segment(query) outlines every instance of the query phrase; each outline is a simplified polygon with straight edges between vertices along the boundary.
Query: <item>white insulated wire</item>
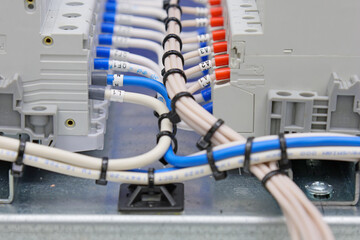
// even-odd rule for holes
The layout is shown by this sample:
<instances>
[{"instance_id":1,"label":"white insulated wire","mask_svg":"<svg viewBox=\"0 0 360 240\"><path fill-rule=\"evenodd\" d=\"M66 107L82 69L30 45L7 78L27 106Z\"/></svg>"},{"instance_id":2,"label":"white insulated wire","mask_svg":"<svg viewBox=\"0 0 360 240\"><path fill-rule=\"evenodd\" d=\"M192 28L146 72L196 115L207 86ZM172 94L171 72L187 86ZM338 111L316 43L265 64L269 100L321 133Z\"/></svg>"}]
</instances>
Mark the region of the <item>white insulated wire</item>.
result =
<instances>
[{"instance_id":1,"label":"white insulated wire","mask_svg":"<svg viewBox=\"0 0 360 240\"><path fill-rule=\"evenodd\" d=\"M116 14L115 19L115 24L131 26L152 29L160 32L164 34L166 33L164 23L161 22L156 20L144 17L138 17L130 15L122 14Z\"/></svg>"},{"instance_id":2,"label":"white insulated wire","mask_svg":"<svg viewBox=\"0 0 360 240\"><path fill-rule=\"evenodd\" d=\"M83 178L98 179L100 174L99 170L101 166L101 159L96 158L98 167L94 169L87 168L81 165L75 165L76 161L57 161L52 158L46 158L26 153L24 156L24 164L64 174ZM304 155L311 151L315 159L324 160L332 160L339 161L335 157L341 156L342 161L357 161L360 157L360 147L315 147L313 148L294 148L288 149L289 159L293 160L302 159ZM155 173L155 184L166 184L176 182L182 182L213 174L208 164L193 167L185 168L172 171ZM110 181L138 184L147 184L147 173L116 171L117 167L115 162L122 162L126 160L119 159L117 160L110 160L109 165L109 171L106 179ZM260 153L253 153L251 156L251 165L276 161L280 160L281 154L281 150L274 150ZM225 171L242 167L244 156L227 159L215 162L220 171ZM6 149L1 146L0 151L0 156L2 160L12 162L16 161L17 150L12 150ZM128 179L124 179L120 176L128 176ZM328 157L331 153L333 157ZM74 171L75 167L79 171ZM112 175L117 173L119 176ZM7 137L0 137L7 139Z\"/></svg>"},{"instance_id":3,"label":"white insulated wire","mask_svg":"<svg viewBox=\"0 0 360 240\"><path fill-rule=\"evenodd\" d=\"M124 61L113 60L109 60L109 69L114 71L117 72L128 72L135 73L141 76L149 78L157 81L162 82L162 78L160 78L161 75L159 76L152 70L151 69L144 66L139 65L131 63Z\"/></svg>"},{"instance_id":4,"label":"white insulated wire","mask_svg":"<svg viewBox=\"0 0 360 240\"><path fill-rule=\"evenodd\" d=\"M101 159L67 151L36 144L29 142L26 144L25 155L46 159L63 164L67 164L81 168L87 169L91 171L96 170L101 168ZM171 141L170 137L166 136L160 138L159 142L153 149L146 153L137 156L119 159L110 159L108 167L109 170L126 170L138 168L152 163L159 160L169 148ZM169 112L165 104L155 98L141 94L126 92L116 89L107 89L105 93L105 98L112 101L133 103L142 105L151 108L160 115ZM4 150L4 152L0 152L0 156L3 154L7 155L12 158L4 158L4 160L15 159L16 157L16 153L19 147L19 140L6 137L0 136L0 148ZM164 119L161 123L161 131L172 131L172 124L168 119ZM63 171L59 173L65 173Z\"/></svg>"},{"instance_id":5,"label":"white insulated wire","mask_svg":"<svg viewBox=\"0 0 360 240\"><path fill-rule=\"evenodd\" d=\"M198 103L202 103L205 102L205 101L201 93L197 93L199 94L193 94L193 98L194 97L196 102Z\"/></svg>"},{"instance_id":6,"label":"white insulated wire","mask_svg":"<svg viewBox=\"0 0 360 240\"><path fill-rule=\"evenodd\" d=\"M116 25L114 26L113 35L118 36L129 37L142 38L151 40L161 43L164 37L165 36L161 33L157 31L152 30L135 28L126 26L118 25Z\"/></svg>"},{"instance_id":7,"label":"white insulated wire","mask_svg":"<svg viewBox=\"0 0 360 240\"><path fill-rule=\"evenodd\" d=\"M186 43L188 44L183 44L183 47L182 52L188 52L193 51L197 49L199 49L199 44L197 43Z\"/></svg>"},{"instance_id":8,"label":"white insulated wire","mask_svg":"<svg viewBox=\"0 0 360 240\"><path fill-rule=\"evenodd\" d=\"M150 0L152 1L146 0L148 1L140 0L131 0L131 2L137 5L143 6L147 6L159 8L163 8L163 0ZM129 3L129 0L116 0L117 3Z\"/></svg>"},{"instance_id":9,"label":"white insulated wire","mask_svg":"<svg viewBox=\"0 0 360 240\"><path fill-rule=\"evenodd\" d=\"M119 14L125 13L126 14L142 16L150 17L160 19L162 22L167 16L167 12L163 9L158 8L149 6L144 6L131 4L125 3L118 3L116 7L116 13Z\"/></svg>"},{"instance_id":10,"label":"white insulated wire","mask_svg":"<svg viewBox=\"0 0 360 240\"><path fill-rule=\"evenodd\" d=\"M126 51L115 49L111 49L110 52L110 60L113 60L126 61L141 65L142 65L151 69L159 76L161 76L161 70L158 64L148 58L138 55Z\"/></svg>"},{"instance_id":11,"label":"white insulated wire","mask_svg":"<svg viewBox=\"0 0 360 240\"><path fill-rule=\"evenodd\" d=\"M133 48L146 49L155 52L157 55L158 62L160 66L162 66L162 62L163 48L158 44L154 42L148 40L131 38L127 37L123 37L113 36L112 39L112 43L113 47L118 48Z\"/></svg>"}]
</instances>

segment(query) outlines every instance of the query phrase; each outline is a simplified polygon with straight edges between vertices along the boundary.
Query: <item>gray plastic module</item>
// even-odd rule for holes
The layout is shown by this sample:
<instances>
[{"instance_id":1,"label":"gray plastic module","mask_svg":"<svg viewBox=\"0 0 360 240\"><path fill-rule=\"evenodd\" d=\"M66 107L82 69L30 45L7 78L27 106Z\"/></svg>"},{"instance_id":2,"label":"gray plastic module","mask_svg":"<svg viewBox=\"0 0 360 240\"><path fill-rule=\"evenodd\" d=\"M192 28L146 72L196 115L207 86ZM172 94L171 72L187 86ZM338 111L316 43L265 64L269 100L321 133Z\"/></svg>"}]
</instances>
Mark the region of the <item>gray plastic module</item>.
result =
<instances>
[{"instance_id":1,"label":"gray plastic module","mask_svg":"<svg viewBox=\"0 0 360 240\"><path fill-rule=\"evenodd\" d=\"M330 79L327 96L320 96L315 92L287 91L277 90L270 90L268 95L269 99L267 128L269 134L276 134L280 132L290 133L299 132L323 132L327 131L352 134L360 134L360 81L357 75L348 80L340 80L336 73L333 73Z\"/></svg>"},{"instance_id":2,"label":"gray plastic module","mask_svg":"<svg viewBox=\"0 0 360 240\"><path fill-rule=\"evenodd\" d=\"M245 136L261 136L267 134L276 134L280 131L287 132L308 132L327 131L358 134L359 129L358 76L360 76L360 31L353 30L360 25L360 1L352 0L341 3L337 0L299 1L277 0L224 0L223 5L231 72L230 82L223 84L217 84L212 86L213 109L214 115L222 119L234 129Z\"/></svg>"},{"instance_id":3,"label":"gray plastic module","mask_svg":"<svg viewBox=\"0 0 360 240\"><path fill-rule=\"evenodd\" d=\"M331 132L353 134L360 134L360 31L356 31L360 24L360 1L352 0L340 2L336 0L304 0L300 1L278 0L224 0L223 6L228 45L229 63L231 70L230 81L213 84L212 89L213 111L216 117L224 119L227 124L245 137L284 133L317 132ZM358 165L339 161L336 166L332 161L322 161L319 165L310 160L293 161L292 169L294 181L306 192L303 187L309 182L322 181L334 183L338 181L344 184L337 187L336 193L347 190L330 199L312 200L324 205L354 205L358 203L360 187Z\"/></svg>"},{"instance_id":4,"label":"gray plastic module","mask_svg":"<svg viewBox=\"0 0 360 240\"><path fill-rule=\"evenodd\" d=\"M28 134L31 140L46 145L54 146L72 151L82 151L102 148L106 123L108 102L99 102L88 99L88 87L90 83L91 67L95 27L99 2L95 0L80 1L46 0L22 1L4 0L0 9L0 76L0 132L9 136L16 136L20 134Z\"/></svg>"}]
</instances>

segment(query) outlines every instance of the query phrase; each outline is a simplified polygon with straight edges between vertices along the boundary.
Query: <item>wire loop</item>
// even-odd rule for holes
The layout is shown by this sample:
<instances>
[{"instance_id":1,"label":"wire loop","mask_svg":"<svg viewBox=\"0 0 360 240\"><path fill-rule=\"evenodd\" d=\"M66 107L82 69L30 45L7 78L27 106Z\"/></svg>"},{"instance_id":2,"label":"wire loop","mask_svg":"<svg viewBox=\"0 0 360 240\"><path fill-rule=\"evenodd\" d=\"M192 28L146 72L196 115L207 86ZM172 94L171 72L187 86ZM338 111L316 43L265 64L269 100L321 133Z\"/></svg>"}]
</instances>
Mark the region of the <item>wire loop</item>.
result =
<instances>
[{"instance_id":1,"label":"wire loop","mask_svg":"<svg viewBox=\"0 0 360 240\"><path fill-rule=\"evenodd\" d=\"M172 68L165 72L163 71L164 72L163 77L163 83L166 88L166 82L168 81L168 77L173 74L180 74L184 79L185 83L187 83L187 78L184 71L182 69L176 68Z\"/></svg>"},{"instance_id":2,"label":"wire loop","mask_svg":"<svg viewBox=\"0 0 360 240\"><path fill-rule=\"evenodd\" d=\"M183 66L184 66L185 61L183 55L182 56L181 52L174 50L170 50L166 52L165 52L162 58L162 62L164 66L165 64L165 60L168 56L173 55L175 55L179 57L180 58L181 58Z\"/></svg>"},{"instance_id":3,"label":"wire loop","mask_svg":"<svg viewBox=\"0 0 360 240\"><path fill-rule=\"evenodd\" d=\"M173 21L177 23L178 24L180 28L180 32L182 32L182 26L181 22L178 18L174 17L168 17L164 20L166 32L168 29L168 24Z\"/></svg>"},{"instance_id":4,"label":"wire loop","mask_svg":"<svg viewBox=\"0 0 360 240\"><path fill-rule=\"evenodd\" d=\"M177 40L179 42L180 46L180 51L182 50L183 44L181 38L176 34L172 34L174 33L170 34L169 34L164 37L162 44L163 49L165 49L165 44L169 39L173 38Z\"/></svg>"},{"instance_id":5,"label":"wire loop","mask_svg":"<svg viewBox=\"0 0 360 240\"><path fill-rule=\"evenodd\" d=\"M280 169L275 170L271 171L265 175L261 181L263 186L266 188L266 184L268 180L269 181L272 177L280 174L284 175L285 173Z\"/></svg>"}]
</instances>

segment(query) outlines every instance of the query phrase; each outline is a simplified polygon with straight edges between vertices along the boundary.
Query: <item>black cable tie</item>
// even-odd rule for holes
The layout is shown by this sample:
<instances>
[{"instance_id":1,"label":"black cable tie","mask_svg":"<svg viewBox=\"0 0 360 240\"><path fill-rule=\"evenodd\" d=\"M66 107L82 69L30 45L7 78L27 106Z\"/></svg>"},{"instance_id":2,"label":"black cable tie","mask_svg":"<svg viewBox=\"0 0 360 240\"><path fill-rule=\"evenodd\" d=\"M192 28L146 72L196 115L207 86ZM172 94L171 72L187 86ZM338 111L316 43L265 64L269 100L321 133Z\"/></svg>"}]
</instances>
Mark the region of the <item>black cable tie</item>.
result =
<instances>
[{"instance_id":1,"label":"black cable tie","mask_svg":"<svg viewBox=\"0 0 360 240\"><path fill-rule=\"evenodd\" d=\"M212 126L205 135L200 138L196 144L196 147L197 145L198 149L203 150L207 148L211 145L211 139L215 133L224 123L225 122L221 119L218 119Z\"/></svg>"},{"instance_id":2,"label":"black cable tie","mask_svg":"<svg viewBox=\"0 0 360 240\"><path fill-rule=\"evenodd\" d=\"M190 97L194 100L195 100L192 94L188 92L180 92L176 94L171 101L171 110L168 114L168 117L170 121L174 124L176 124L180 122L181 120L177 113L176 112L176 103L180 98L185 97Z\"/></svg>"},{"instance_id":3,"label":"black cable tie","mask_svg":"<svg viewBox=\"0 0 360 240\"><path fill-rule=\"evenodd\" d=\"M184 66L185 61L183 55L182 56L181 52L174 50L170 50L166 52L165 52L162 58L162 62L164 66L165 64L165 60L168 56L173 55L175 55L179 57L180 58L181 58L183 66Z\"/></svg>"},{"instance_id":4,"label":"black cable tie","mask_svg":"<svg viewBox=\"0 0 360 240\"><path fill-rule=\"evenodd\" d=\"M178 18L174 17L168 17L164 20L166 32L168 29L168 24L173 21L177 23L178 24L180 28L180 32L182 32L182 26L181 22Z\"/></svg>"},{"instance_id":5,"label":"black cable tie","mask_svg":"<svg viewBox=\"0 0 360 240\"><path fill-rule=\"evenodd\" d=\"M287 150L287 146L285 137L284 133L281 133L277 136L279 136L279 141L281 153L281 159L279 162L279 168L282 172L283 171L287 170L291 168L291 163L288 158Z\"/></svg>"},{"instance_id":6,"label":"black cable tie","mask_svg":"<svg viewBox=\"0 0 360 240\"><path fill-rule=\"evenodd\" d=\"M172 139L174 148L173 149L173 150L176 154L178 147L178 143L176 137L177 129L177 125L173 123L172 124L173 130L171 134L172 135L162 132L161 131L158 135L157 133L157 142L159 141L160 137L167 135ZM161 129L161 123L164 119L169 118L169 114L167 113L161 114L160 117L154 110L154 115L158 118L158 127L160 131ZM163 156L162 158L158 160L164 165L166 166L168 163ZM167 132L169 132L168 130ZM155 114L156 113L156 116Z\"/></svg>"},{"instance_id":7,"label":"black cable tie","mask_svg":"<svg viewBox=\"0 0 360 240\"><path fill-rule=\"evenodd\" d=\"M104 157L103 156L102 161L101 169L100 178L94 182L96 182L96 184L101 185L105 185L103 186L107 185L106 175L107 175L108 164L109 160L108 157Z\"/></svg>"},{"instance_id":8,"label":"black cable tie","mask_svg":"<svg viewBox=\"0 0 360 240\"><path fill-rule=\"evenodd\" d=\"M174 144L173 149L174 153L176 153L178 149L178 143L176 138L174 134L175 133L173 133L169 131L163 131L159 132L156 136L157 140L157 144L158 143L161 137L166 136L170 137L172 141Z\"/></svg>"},{"instance_id":9,"label":"black cable tie","mask_svg":"<svg viewBox=\"0 0 360 240\"><path fill-rule=\"evenodd\" d=\"M166 83L168 79L169 76L173 74L180 74L184 79L185 83L187 83L187 78L184 71L181 69L177 68L174 68L170 69L164 73L163 78L163 84L166 88Z\"/></svg>"},{"instance_id":10,"label":"black cable tie","mask_svg":"<svg viewBox=\"0 0 360 240\"><path fill-rule=\"evenodd\" d=\"M155 111L153 111L153 115L157 118L159 118L159 114Z\"/></svg>"},{"instance_id":11,"label":"black cable tie","mask_svg":"<svg viewBox=\"0 0 360 240\"><path fill-rule=\"evenodd\" d=\"M216 167L214 158L213 154L212 147L211 145L206 149L207 155L207 157L208 163L211 169L213 176L216 181L225 179L227 177L227 173L226 172L222 172L218 170L217 165Z\"/></svg>"},{"instance_id":12,"label":"black cable tie","mask_svg":"<svg viewBox=\"0 0 360 240\"><path fill-rule=\"evenodd\" d=\"M163 9L165 10L168 5L170 4L170 0L163 0Z\"/></svg>"},{"instance_id":13,"label":"black cable tie","mask_svg":"<svg viewBox=\"0 0 360 240\"><path fill-rule=\"evenodd\" d=\"M24 168L23 159L24 161L24 156L26 145L28 138L26 135L21 135L20 140L17 157L15 161L12 165L12 168L11 172L14 177L22 177Z\"/></svg>"},{"instance_id":14,"label":"black cable tie","mask_svg":"<svg viewBox=\"0 0 360 240\"><path fill-rule=\"evenodd\" d=\"M163 9L166 9L169 4L170 4L170 0L164 0L163 3ZM178 5L180 2L180 0L178 0L177 3Z\"/></svg>"},{"instance_id":15,"label":"black cable tie","mask_svg":"<svg viewBox=\"0 0 360 240\"><path fill-rule=\"evenodd\" d=\"M283 170L282 172L281 169L278 169L276 170L271 171L265 175L261 181L263 186L266 188L266 184L268 180L269 181L272 177L280 174L284 174Z\"/></svg>"},{"instance_id":16,"label":"black cable tie","mask_svg":"<svg viewBox=\"0 0 360 240\"><path fill-rule=\"evenodd\" d=\"M158 127L160 131L161 127L161 123L164 119L168 118L171 121L169 118L169 114L167 113L163 113L165 114L161 114L158 118ZM177 125L175 124L173 124L173 135L176 135L177 131Z\"/></svg>"},{"instance_id":17,"label":"black cable tie","mask_svg":"<svg viewBox=\"0 0 360 240\"><path fill-rule=\"evenodd\" d=\"M149 168L148 171L148 186L149 188L153 188L155 184L154 185L155 179L155 169L153 168Z\"/></svg>"},{"instance_id":18,"label":"black cable tie","mask_svg":"<svg viewBox=\"0 0 360 240\"><path fill-rule=\"evenodd\" d=\"M181 15L183 14L181 6L178 4L168 4L165 9L168 15L168 12L171 7L172 8L176 8L180 11Z\"/></svg>"},{"instance_id":19,"label":"black cable tie","mask_svg":"<svg viewBox=\"0 0 360 240\"><path fill-rule=\"evenodd\" d=\"M171 138L173 145L173 152L176 153L178 149L178 143L175 135L173 131L172 133L169 131L162 131L158 133L156 137L157 137L157 143L158 143L161 137L164 136L169 136ZM168 163L164 157L163 155L163 157L158 160L165 166L169 164Z\"/></svg>"},{"instance_id":20,"label":"black cable tie","mask_svg":"<svg viewBox=\"0 0 360 240\"><path fill-rule=\"evenodd\" d=\"M173 38L177 40L179 42L180 46L180 51L182 50L183 44L181 38L176 34L172 33L167 35L166 35L163 40L162 45L163 49L165 49L165 44L169 39Z\"/></svg>"},{"instance_id":21,"label":"black cable tie","mask_svg":"<svg viewBox=\"0 0 360 240\"><path fill-rule=\"evenodd\" d=\"M249 173L250 173L250 163L252 148L254 137L248 137L245 146L244 158L243 167L244 172Z\"/></svg>"},{"instance_id":22,"label":"black cable tie","mask_svg":"<svg viewBox=\"0 0 360 240\"><path fill-rule=\"evenodd\" d=\"M155 111L153 111L153 115L157 118L159 118L159 114ZM158 95L156 94L155 93L154 98L157 99Z\"/></svg>"}]
</instances>

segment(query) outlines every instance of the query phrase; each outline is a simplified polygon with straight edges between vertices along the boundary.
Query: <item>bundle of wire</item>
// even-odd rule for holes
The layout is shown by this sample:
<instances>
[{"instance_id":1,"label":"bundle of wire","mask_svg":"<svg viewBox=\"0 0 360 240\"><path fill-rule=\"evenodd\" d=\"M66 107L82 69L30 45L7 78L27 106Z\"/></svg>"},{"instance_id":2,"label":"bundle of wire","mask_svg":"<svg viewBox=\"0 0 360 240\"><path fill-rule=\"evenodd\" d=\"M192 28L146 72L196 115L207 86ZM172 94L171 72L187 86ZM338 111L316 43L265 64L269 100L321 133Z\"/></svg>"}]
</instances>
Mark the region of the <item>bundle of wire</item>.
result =
<instances>
[{"instance_id":1,"label":"bundle of wire","mask_svg":"<svg viewBox=\"0 0 360 240\"><path fill-rule=\"evenodd\" d=\"M181 52L180 42L176 37L168 38L164 43L164 52L156 40L132 39L129 35L121 36L121 31L117 31L117 36L109 35L98 37L102 46L97 49L97 55L102 59L95 59L95 68L114 72L95 74L93 81L97 85L109 85L114 87L89 86L89 97L93 99L138 104L151 108L160 115L171 111L171 99L181 92L194 93L210 84L216 84L216 81L228 81L230 77L230 69L226 67L228 61L226 41L217 35L205 33L198 35L194 32L182 34L178 21L168 21L166 31L157 27L158 35L163 37L167 34L174 34L182 37L183 42L192 43L198 40L197 44L204 39L208 42L208 46L187 52L183 50L184 55L172 54L163 57L159 55L172 50ZM106 180L110 181L145 185L149 183L147 173L137 170L159 160L164 156L173 167L156 170L154 181L158 185L189 180L212 174L205 150L189 156L176 156L171 145L172 139L168 136L162 136L155 148L146 153L133 157L109 160ZM292 239L334 239L331 231L319 212L290 178L285 175L274 175L264 185L279 204L287 220L288 229ZM203 27L205 26L216 27L218 32L222 25L222 11L219 0L197 0L207 6L201 8L183 7L177 8L178 0L171 0L167 11L163 10L163 1L148 1L134 0L132 5L127 3L128 7L118 11L117 4L123 4L126 0L112 0L107 6L107 10L112 11L103 19L115 22L121 18L127 24L147 28L153 20L158 27L161 22L146 17L162 18L166 15L171 18L181 19L181 9L186 13L203 16L215 15L209 18L182 21L182 27L193 26ZM359 137L329 133L286 134L287 153L290 160L303 159L311 150L311 158L339 161L358 161L360 154L360 141ZM100 179L101 159L27 142L24 157L24 164L72 176L91 179ZM226 125L221 125L210 140L214 146L213 155L217 168L222 171L243 167L246 139ZM255 138L251 151L251 172L261 181L267 173L278 169L277 162L281 157L278 135ZM192 97L182 97L176 102L175 111L189 127L201 135L205 135L218 119L201 106ZM203 76L197 81L186 84L182 73L169 74L164 87L160 71L163 63L166 72L170 69L183 69L185 62L195 58L197 65L184 71L187 77L212 68L212 73ZM18 140L0 136L0 156L4 161L15 162L20 144ZM144 57L117 49L119 47L144 47L154 51L159 57L158 64ZM118 89L118 87L129 85L148 88L157 91L162 98L155 98L141 94L128 92ZM173 124L166 118L160 123L160 131L173 131ZM116 71L136 73L141 76L129 76L117 74ZM215 55L212 59L199 63L201 57ZM151 11L142 11L148 7L158 9L149 15ZM124 16L124 14L137 14L138 16ZM135 5L143 7L130 8ZM219 34L224 35L221 28Z\"/></svg>"}]
</instances>

